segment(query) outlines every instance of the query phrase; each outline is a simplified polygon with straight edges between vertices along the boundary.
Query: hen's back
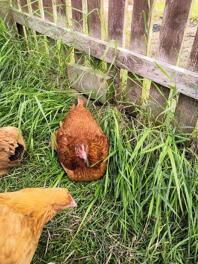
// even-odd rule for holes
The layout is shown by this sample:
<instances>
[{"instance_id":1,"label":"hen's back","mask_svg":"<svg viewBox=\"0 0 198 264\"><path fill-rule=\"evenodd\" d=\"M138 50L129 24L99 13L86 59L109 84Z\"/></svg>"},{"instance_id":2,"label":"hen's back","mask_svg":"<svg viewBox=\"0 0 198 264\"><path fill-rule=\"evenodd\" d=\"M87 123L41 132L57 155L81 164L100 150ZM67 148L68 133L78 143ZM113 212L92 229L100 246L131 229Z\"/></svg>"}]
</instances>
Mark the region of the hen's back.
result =
<instances>
[{"instance_id":1,"label":"hen's back","mask_svg":"<svg viewBox=\"0 0 198 264\"><path fill-rule=\"evenodd\" d=\"M73 136L74 137L84 137L89 136L93 134L95 135L99 135L104 134L102 130L91 113L83 106L83 103L82 99L78 99L77 103L74 104L69 112L65 118L64 122L62 127L65 132L66 133Z\"/></svg>"},{"instance_id":2,"label":"hen's back","mask_svg":"<svg viewBox=\"0 0 198 264\"><path fill-rule=\"evenodd\" d=\"M0 263L7 264L28 264L30 263L36 248L37 244L36 240L33 234L33 230L29 224L26 216L18 212L13 208L11 208L5 204L1 204L0 207ZM1 202L1 197L0 200Z\"/></svg>"}]
</instances>

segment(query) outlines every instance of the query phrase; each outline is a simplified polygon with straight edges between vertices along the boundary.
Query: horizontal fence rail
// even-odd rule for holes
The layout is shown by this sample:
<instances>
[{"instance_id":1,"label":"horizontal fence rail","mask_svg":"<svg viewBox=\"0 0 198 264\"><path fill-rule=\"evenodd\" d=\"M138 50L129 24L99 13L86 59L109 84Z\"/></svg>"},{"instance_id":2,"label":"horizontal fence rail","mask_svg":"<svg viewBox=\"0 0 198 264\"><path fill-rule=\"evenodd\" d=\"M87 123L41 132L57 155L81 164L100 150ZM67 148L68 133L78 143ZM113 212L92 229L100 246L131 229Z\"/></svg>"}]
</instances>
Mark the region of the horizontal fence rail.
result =
<instances>
[{"instance_id":1,"label":"horizontal fence rail","mask_svg":"<svg viewBox=\"0 0 198 264\"><path fill-rule=\"evenodd\" d=\"M174 87L181 93L198 100L198 73L194 72L148 57L124 48L117 48L113 45L99 39L93 38L85 34L79 32L75 32L68 28L56 25L57 24L20 12L16 9L13 13L14 20L18 23L27 26L36 31L57 40L61 40L65 43L74 47L79 50L84 51L99 59L103 60L110 64L115 57L115 63L118 67L129 70L169 88Z\"/></svg>"}]
</instances>

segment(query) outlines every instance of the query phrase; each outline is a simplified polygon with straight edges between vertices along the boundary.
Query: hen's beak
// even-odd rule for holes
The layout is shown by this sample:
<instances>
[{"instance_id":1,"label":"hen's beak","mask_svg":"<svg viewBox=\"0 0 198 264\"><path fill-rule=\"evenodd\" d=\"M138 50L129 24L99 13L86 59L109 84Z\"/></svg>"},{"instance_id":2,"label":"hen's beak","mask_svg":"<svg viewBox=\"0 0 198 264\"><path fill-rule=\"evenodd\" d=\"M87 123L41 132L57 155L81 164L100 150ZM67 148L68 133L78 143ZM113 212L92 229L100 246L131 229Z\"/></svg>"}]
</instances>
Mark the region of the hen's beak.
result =
<instances>
[{"instance_id":1,"label":"hen's beak","mask_svg":"<svg viewBox=\"0 0 198 264\"><path fill-rule=\"evenodd\" d=\"M73 207L77 207L77 205L75 201L71 195L69 193L70 197L70 202L66 204L57 204L53 205L53 206L56 211L60 211Z\"/></svg>"},{"instance_id":2,"label":"hen's beak","mask_svg":"<svg viewBox=\"0 0 198 264\"><path fill-rule=\"evenodd\" d=\"M69 204L65 205L65 209L72 207L77 207L77 205L75 201L71 195L70 196L71 200Z\"/></svg>"}]
</instances>

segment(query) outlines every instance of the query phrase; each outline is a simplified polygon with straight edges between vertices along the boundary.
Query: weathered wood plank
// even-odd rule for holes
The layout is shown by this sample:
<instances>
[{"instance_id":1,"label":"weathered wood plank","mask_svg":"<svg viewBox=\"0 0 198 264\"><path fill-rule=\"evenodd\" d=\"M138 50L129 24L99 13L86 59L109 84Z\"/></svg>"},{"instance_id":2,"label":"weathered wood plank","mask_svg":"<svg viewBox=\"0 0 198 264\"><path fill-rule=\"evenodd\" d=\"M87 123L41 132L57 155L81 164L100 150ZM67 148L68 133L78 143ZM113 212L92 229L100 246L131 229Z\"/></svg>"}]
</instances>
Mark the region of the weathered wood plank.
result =
<instances>
[{"instance_id":1,"label":"weathered wood plank","mask_svg":"<svg viewBox=\"0 0 198 264\"><path fill-rule=\"evenodd\" d=\"M86 35L79 32L74 32L66 28L67 27L58 26L53 23L49 21L44 21L38 17L32 17L27 14L24 14L18 11L13 10L12 14L16 22L29 27L36 31L44 34L54 39L62 40L64 42L68 45L72 45L77 49L89 53L93 56L99 59L104 59L107 63L111 63L115 59L115 64L119 67L136 73L146 78L154 81L166 87L175 86L177 91L198 100L198 94L196 88L198 81L198 73L192 72L176 66L167 63L162 61L156 60L151 58L126 49L118 47L117 52L113 44L109 46L109 43ZM161 69L167 73L165 75Z\"/></svg>"},{"instance_id":2,"label":"weathered wood plank","mask_svg":"<svg viewBox=\"0 0 198 264\"><path fill-rule=\"evenodd\" d=\"M32 8L32 11L34 15L36 15L40 16L39 4L38 1L40 0L34 1L36 0L30 0Z\"/></svg>"},{"instance_id":3,"label":"weathered wood plank","mask_svg":"<svg viewBox=\"0 0 198 264\"><path fill-rule=\"evenodd\" d=\"M191 6L192 0L166 0L165 10L164 13L161 30L160 35L160 42L158 54L158 58L162 60L171 64L175 64L177 63L178 57L182 42L184 34L185 26L186 25Z\"/></svg>"},{"instance_id":4,"label":"weathered wood plank","mask_svg":"<svg viewBox=\"0 0 198 264\"><path fill-rule=\"evenodd\" d=\"M198 120L198 101L194 99L188 97L182 94L180 94L175 113L175 118L177 126L183 131L188 132L192 132ZM188 69L192 70L193 71L198 72L198 27L197 30L196 35L195 37L190 55L190 57L188 63ZM198 82L197 84L197 93L198 91Z\"/></svg>"},{"instance_id":5,"label":"weathered wood plank","mask_svg":"<svg viewBox=\"0 0 198 264\"><path fill-rule=\"evenodd\" d=\"M176 109L174 117L176 124L177 127L184 132L188 132L191 133L194 129L198 120L198 101L192 98L186 96L182 94L180 94ZM198 90L198 85L197 88Z\"/></svg>"},{"instance_id":6,"label":"weathered wood plank","mask_svg":"<svg viewBox=\"0 0 198 264\"><path fill-rule=\"evenodd\" d=\"M142 102L142 96L143 78L140 76L134 76L134 74L130 72L128 72L128 74L127 85L123 95L126 100L126 101L130 103L130 108L129 106L128 111L132 111L133 112L135 111L135 107L136 105L140 105Z\"/></svg>"},{"instance_id":7,"label":"weathered wood plank","mask_svg":"<svg viewBox=\"0 0 198 264\"><path fill-rule=\"evenodd\" d=\"M145 55L147 50L147 43L149 31L150 17L153 5L153 0L134 0L133 5L131 28L130 45L130 49L133 50L138 53ZM132 103L137 104L141 102L143 81L141 77L139 77L139 82L136 77L135 79L132 73L128 73L129 77L127 81L127 86L126 90L127 94L127 98L129 98ZM146 26L145 24L146 21Z\"/></svg>"},{"instance_id":8,"label":"weathered wood plank","mask_svg":"<svg viewBox=\"0 0 198 264\"><path fill-rule=\"evenodd\" d=\"M124 14L125 0L118 0L120 1L114 0L109 0L108 20L108 39L111 40L113 40L112 39L117 41L118 46L122 46L123 33L124 19Z\"/></svg>"},{"instance_id":9,"label":"weathered wood plank","mask_svg":"<svg viewBox=\"0 0 198 264\"><path fill-rule=\"evenodd\" d=\"M105 103L106 99L107 99L108 85L108 81L110 78L109 76L105 76L104 74L96 72L89 67L87 67L77 64L69 64L68 63L67 68L68 77L71 83L72 87L81 92L88 95L89 95L91 91L91 97L94 98L98 98L100 102Z\"/></svg>"},{"instance_id":10,"label":"weathered wood plank","mask_svg":"<svg viewBox=\"0 0 198 264\"><path fill-rule=\"evenodd\" d=\"M43 5L44 13L45 18L51 21L54 21L53 14L52 0L41 0L43 1Z\"/></svg>"},{"instance_id":11,"label":"weathered wood plank","mask_svg":"<svg viewBox=\"0 0 198 264\"><path fill-rule=\"evenodd\" d=\"M71 0L72 8L72 22L73 30L81 32L83 31L83 21L82 4L82 0Z\"/></svg>"},{"instance_id":12,"label":"weathered wood plank","mask_svg":"<svg viewBox=\"0 0 198 264\"><path fill-rule=\"evenodd\" d=\"M120 1L114 0L109 0L108 15L108 39L109 41L114 40L117 42L116 46L122 46L123 39L124 19L125 4L125 0L118 0ZM116 98L117 99L119 100L122 93L121 94L120 87L120 71L117 67L112 67L109 74L113 76L114 76L114 86ZM108 64L107 64L108 69L112 65Z\"/></svg>"},{"instance_id":13,"label":"weathered wood plank","mask_svg":"<svg viewBox=\"0 0 198 264\"><path fill-rule=\"evenodd\" d=\"M164 115L160 115L160 113L164 111L168 103L168 99L170 91L170 90L163 86L159 85L159 81L158 83L155 83L151 82L149 97L147 106L152 109L152 117L154 118L158 118L160 119L154 121L163 121L165 116Z\"/></svg>"},{"instance_id":14,"label":"weathered wood plank","mask_svg":"<svg viewBox=\"0 0 198 264\"><path fill-rule=\"evenodd\" d=\"M12 26L14 22L13 20L12 13L11 11L9 2L6 0L2 1L0 1L0 16L4 21L5 24L10 27L11 26Z\"/></svg>"},{"instance_id":15,"label":"weathered wood plank","mask_svg":"<svg viewBox=\"0 0 198 264\"><path fill-rule=\"evenodd\" d=\"M190 55L190 57L188 63L188 68L189 68L193 71L198 71L198 28L197 26L197 30L195 38L193 44L192 49Z\"/></svg>"},{"instance_id":16,"label":"weathered wood plank","mask_svg":"<svg viewBox=\"0 0 198 264\"><path fill-rule=\"evenodd\" d=\"M28 14L28 5L27 0L20 0L20 2L21 8L23 12L27 12Z\"/></svg>"},{"instance_id":17,"label":"weathered wood plank","mask_svg":"<svg viewBox=\"0 0 198 264\"><path fill-rule=\"evenodd\" d=\"M101 36L101 28L100 13L100 8L101 0L97 0L95 1L91 0L87 0L88 7L88 11L89 15L88 19L89 35L93 37L99 38L100 40Z\"/></svg>"},{"instance_id":18,"label":"weathered wood plank","mask_svg":"<svg viewBox=\"0 0 198 264\"><path fill-rule=\"evenodd\" d=\"M166 0L165 8L162 25L160 33L160 39L158 53L158 60L166 62L170 64L176 64L177 62L184 34L185 25L187 22L192 0ZM151 85L149 99L149 105L153 111L154 116L158 116L167 105L167 100L169 95L169 91L163 87L159 87L160 91L156 89L155 85ZM158 102L158 104L155 103Z\"/></svg>"},{"instance_id":19,"label":"weathered wood plank","mask_svg":"<svg viewBox=\"0 0 198 264\"><path fill-rule=\"evenodd\" d=\"M89 35L96 38L101 39L102 35L101 26L101 16L100 18L101 12L101 5L102 0L98 0L94 1L90 0L87 0L88 18L88 29ZM92 58L93 60L93 57Z\"/></svg>"},{"instance_id":20,"label":"weathered wood plank","mask_svg":"<svg viewBox=\"0 0 198 264\"><path fill-rule=\"evenodd\" d=\"M67 25L66 24L66 1L64 0L56 0L57 14L57 23L63 26Z\"/></svg>"},{"instance_id":21,"label":"weathered wood plank","mask_svg":"<svg viewBox=\"0 0 198 264\"><path fill-rule=\"evenodd\" d=\"M74 31L83 32L83 11L82 0L71 0L72 10L72 26ZM81 53L77 50L74 50L75 60L77 62L80 64L83 64L84 60L84 58Z\"/></svg>"},{"instance_id":22,"label":"weathered wood plank","mask_svg":"<svg viewBox=\"0 0 198 264\"><path fill-rule=\"evenodd\" d=\"M132 50L136 51L137 53L146 54L147 46L148 33L150 19L150 15L153 5L153 0L134 0L131 27L130 48ZM144 18L145 16L145 20L144 22ZM145 24L146 21L146 26Z\"/></svg>"},{"instance_id":23,"label":"weathered wood plank","mask_svg":"<svg viewBox=\"0 0 198 264\"><path fill-rule=\"evenodd\" d=\"M66 4L65 0L56 0L57 9L57 13L63 16L66 16Z\"/></svg>"}]
</instances>

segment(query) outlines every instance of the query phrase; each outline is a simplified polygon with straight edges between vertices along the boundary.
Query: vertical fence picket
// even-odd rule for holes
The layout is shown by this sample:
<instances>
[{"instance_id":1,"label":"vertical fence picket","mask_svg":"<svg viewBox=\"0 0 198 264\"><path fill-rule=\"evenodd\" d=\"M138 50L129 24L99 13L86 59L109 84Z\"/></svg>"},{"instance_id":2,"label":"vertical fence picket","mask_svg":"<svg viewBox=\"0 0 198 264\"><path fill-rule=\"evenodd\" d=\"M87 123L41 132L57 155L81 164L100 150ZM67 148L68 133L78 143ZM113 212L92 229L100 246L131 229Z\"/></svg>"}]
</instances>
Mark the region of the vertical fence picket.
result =
<instances>
[{"instance_id":1,"label":"vertical fence picket","mask_svg":"<svg viewBox=\"0 0 198 264\"><path fill-rule=\"evenodd\" d=\"M93 36L91 37L101 38L101 28L100 11L100 0L92 1L94 0L87 0L88 8L88 14L89 12L88 21L89 35Z\"/></svg>"},{"instance_id":2,"label":"vertical fence picket","mask_svg":"<svg viewBox=\"0 0 198 264\"><path fill-rule=\"evenodd\" d=\"M134 0L133 12L132 17L131 30L130 45L130 49L142 54L146 54L148 37L149 31L150 14L152 9L153 4L153 0Z\"/></svg>"},{"instance_id":3,"label":"vertical fence picket","mask_svg":"<svg viewBox=\"0 0 198 264\"><path fill-rule=\"evenodd\" d=\"M87 0L88 16L88 31L89 35L93 37L98 39L102 39L102 23L101 19L102 13L101 6L104 2L101 0L91 1L93 0ZM98 86L96 86L92 85L91 91L92 93L94 89L95 90L93 94L95 93L97 99L104 102L107 98L107 85L105 85L105 83L104 79L101 79L100 83L98 83ZM93 57L90 58L95 60L94 61L98 60L97 59ZM103 64L103 67L104 65L106 70L106 64Z\"/></svg>"},{"instance_id":4,"label":"vertical fence picket","mask_svg":"<svg viewBox=\"0 0 198 264\"><path fill-rule=\"evenodd\" d=\"M0 16L4 21L6 26L12 26L14 24L15 26L15 24L12 17L12 13L10 7L10 5L13 5L13 1L11 0L8 2L0 1Z\"/></svg>"},{"instance_id":5,"label":"vertical fence picket","mask_svg":"<svg viewBox=\"0 0 198 264\"><path fill-rule=\"evenodd\" d=\"M32 12L33 15L41 16L40 13L39 5L38 0L37 1L33 0L30 0L31 4Z\"/></svg>"},{"instance_id":6,"label":"vertical fence picket","mask_svg":"<svg viewBox=\"0 0 198 264\"><path fill-rule=\"evenodd\" d=\"M188 68L192 70L192 71L196 71L197 73L198 69L198 26L197 28L196 34L193 44L192 49L190 55L190 57L188 63Z\"/></svg>"},{"instance_id":7,"label":"vertical fence picket","mask_svg":"<svg viewBox=\"0 0 198 264\"><path fill-rule=\"evenodd\" d=\"M11 3L14 5L18 10L19 8L19 11L28 13L27 0L16 0ZM19 35L23 36L21 35L23 35L27 45L27 49L29 52L29 45L27 33L26 27L23 25L21 26L20 24L16 24L17 26L17 28Z\"/></svg>"},{"instance_id":8,"label":"vertical fence picket","mask_svg":"<svg viewBox=\"0 0 198 264\"><path fill-rule=\"evenodd\" d=\"M153 5L153 0L134 0L133 5L133 9L131 27L130 45L130 49L137 52L142 54L145 55L147 50L147 44L149 32L150 25L150 21L151 13ZM135 78L133 74L129 72L128 75L126 94L126 96L132 103L136 104L140 102L142 96L142 92L143 78L136 76Z\"/></svg>"},{"instance_id":9,"label":"vertical fence picket","mask_svg":"<svg viewBox=\"0 0 198 264\"><path fill-rule=\"evenodd\" d=\"M66 26L66 1L64 0L56 0L57 12L57 23L64 26L65 24Z\"/></svg>"},{"instance_id":10,"label":"vertical fence picket","mask_svg":"<svg viewBox=\"0 0 198 264\"><path fill-rule=\"evenodd\" d=\"M66 4L65 0L56 0L57 8L57 12L62 15L65 16L66 16Z\"/></svg>"},{"instance_id":11,"label":"vertical fence picket","mask_svg":"<svg viewBox=\"0 0 198 264\"><path fill-rule=\"evenodd\" d=\"M177 124L183 131L188 132L192 132L194 128L196 125L198 118L198 101L192 98L186 96L182 94L180 94L178 102L175 113L175 119ZM190 55L190 57L188 63L188 69L194 71L194 72L198 72L198 27L197 29L197 30L196 34ZM198 92L198 85L197 83L197 87L194 88L197 89L197 94Z\"/></svg>"},{"instance_id":12,"label":"vertical fence picket","mask_svg":"<svg viewBox=\"0 0 198 264\"><path fill-rule=\"evenodd\" d=\"M83 31L83 21L82 4L82 0L71 0L72 8L72 22L73 30L81 32Z\"/></svg>"},{"instance_id":13,"label":"vertical fence picket","mask_svg":"<svg viewBox=\"0 0 198 264\"><path fill-rule=\"evenodd\" d=\"M101 27L101 39L106 41L107 39L107 32L108 16L108 12L106 7L107 3L107 1L105 0L100 0L100 11Z\"/></svg>"},{"instance_id":14,"label":"vertical fence picket","mask_svg":"<svg viewBox=\"0 0 198 264\"><path fill-rule=\"evenodd\" d=\"M33 13L33 10L31 0L27 0L28 8L28 12L32 17ZM37 38L36 33L33 29L32 31L32 33L34 40L34 44L36 47L37 49L38 47Z\"/></svg>"},{"instance_id":15,"label":"vertical fence picket","mask_svg":"<svg viewBox=\"0 0 198 264\"><path fill-rule=\"evenodd\" d=\"M108 20L108 39L111 40L113 40L112 39L117 41L118 46L122 46L123 33L124 19L124 14L125 0L118 0L120 1L114 0L109 0Z\"/></svg>"},{"instance_id":16,"label":"vertical fence picket","mask_svg":"<svg viewBox=\"0 0 198 264\"><path fill-rule=\"evenodd\" d=\"M27 0L20 0L21 10L24 12L28 13L28 5Z\"/></svg>"},{"instance_id":17,"label":"vertical fence picket","mask_svg":"<svg viewBox=\"0 0 198 264\"><path fill-rule=\"evenodd\" d=\"M83 5L82 0L71 0L72 10L72 26L74 31L84 32L83 31ZM76 62L79 64L83 64L84 62L84 58L81 53L75 49L74 50L75 54L74 52Z\"/></svg>"},{"instance_id":18,"label":"vertical fence picket","mask_svg":"<svg viewBox=\"0 0 198 264\"><path fill-rule=\"evenodd\" d=\"M177 62L183 39L185 26L187 22L192 0L166 0L164 13L162 25L160 33L160 40L158 52L158 59L165 62L172 64L176 64ZM153 116L158 116L162 112L163 112L167 105L167 101L169 96L169 89L162 86L157 85L158 87L156 89L156 85L152 84L151 86L149 98L149 105L152 111Z\"/></svg>"},{"instance_id":19,"label":"vertical fence picket","mask_svg":"<svg viewBox=\"0 0 198 264\"><path fill-rule=\"evenodd\" d=\"M39 17L40 16L43 20L44 18L44 13L43 0L38 0L38 4L39 12L37 13ZM35 0L31 0L33 1ZM34 11L34 8L33 9Z\"/></svg>"},{"instance_id":20,"label":"vertical fence picket","mask_svg":"<svg viewBox=\"0 0 198 264\"><path fill-rule=\"evenodd\" d=\"M36 5L34 10L33 4L34 0L30 0L32 1L32 5L34 16L35 14L37 15L43 19L43 20L45 19L44 4L43 0L37 0L38 8L39 9L37 12L37 7ZM47 37L45 34L43 35L44 45L45 49L48 54L49 54L49 50L48 45Z\"/></svg>"},{"instance_id":21,"label":"vertical fence picket","mask_svg":"<svg viewBox=\"0 0 198 264\"><path fill-rule=\"evenodd\" d=\"M113 0L109 0L108 19L108 39L109 41L114 40L117 42L117 46L122 46L123 37L124 19L125 4L125 0L119 0L121 1ZM121 93L120 89L120 70L116 69L115 67L109 68L111 64L107 64L107 68L108 67L110 71L110 75L112 75L114 80L114 85L116 98L120 99L119 98ZM116 50L116 45L115 48Z\"/></svg>"},{"instance_id":22,"label":"vertical fence picket","mask_svg":"<svg viewBox=\"0 0 198 264\"><path fill-rule=\"evenodd\" d=\"M53 13L52 0L43 0L43 4L44 14L45 18L53 22L54 22L53 15Z\"/></svg>"}]
</instances>

